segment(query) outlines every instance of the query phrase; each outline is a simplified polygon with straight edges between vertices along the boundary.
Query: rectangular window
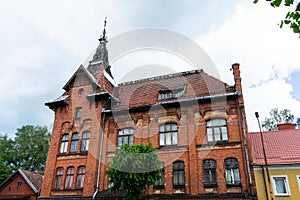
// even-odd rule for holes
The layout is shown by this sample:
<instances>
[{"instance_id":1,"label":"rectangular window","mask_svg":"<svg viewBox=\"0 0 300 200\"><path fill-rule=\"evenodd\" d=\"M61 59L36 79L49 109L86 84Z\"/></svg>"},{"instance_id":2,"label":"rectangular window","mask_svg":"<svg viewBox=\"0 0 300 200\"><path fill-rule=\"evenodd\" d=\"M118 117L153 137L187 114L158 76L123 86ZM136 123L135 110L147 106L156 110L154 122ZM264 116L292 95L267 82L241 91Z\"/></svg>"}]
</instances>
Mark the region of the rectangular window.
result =
<instances>
[{"instance_id":1,"label":"rectangular window","mask_svg":"<svg viewBox=\"0 0 300 200\"><path fill-rule=\"evenodd\" d=\"M299 190L300 192L300 175L298 175L296 176Z\"/></svg>"},{"instance_id":2,"label":"rectangular window","mask_svg":"<svg viewBox=\"0 0 300 200\"><path fill-rule=\"evenodd\" d=\"M160 146L171 145L177 145L178 143L178 129L177 124L162 124L164 125L160 125L159 134L160 134L159 138L160 142Z\"/></svg>"},{"instance_id":3,"label":"rectangular window","mask_svg":"<svg viewBox=\"0 0 300 200\"><path fill-rule=\"evenodd\" d=\"M290 195L290 191L288 181L288 177L285 175L281 175L283 176L272 176L272 179L273 189L275 193L275 196L288 196Z\"/></svg>"},{"instance_id":4,"label":"rectangular window","mask_svg":"<svg viewBox=\"0 0 300 200\"><path fill-rule=\"evenodd\" d=\"M73 181L74 175L74 167L69 167L67 171L66 181L65 184L65 188L72 188Z\"/></svg>"},{"instance_id":5,"label":"rectangular window","mask_svg":"<svg viewBox=\"0 0 300 200\"><path fill-rule=\"evenodd\" d=\"M118 131L118 147L122 146L124 144L128 144L132 145L134 142L134 129L132 128L124 128L126 129L122 129Z\"/></svg>"}]
</instances>

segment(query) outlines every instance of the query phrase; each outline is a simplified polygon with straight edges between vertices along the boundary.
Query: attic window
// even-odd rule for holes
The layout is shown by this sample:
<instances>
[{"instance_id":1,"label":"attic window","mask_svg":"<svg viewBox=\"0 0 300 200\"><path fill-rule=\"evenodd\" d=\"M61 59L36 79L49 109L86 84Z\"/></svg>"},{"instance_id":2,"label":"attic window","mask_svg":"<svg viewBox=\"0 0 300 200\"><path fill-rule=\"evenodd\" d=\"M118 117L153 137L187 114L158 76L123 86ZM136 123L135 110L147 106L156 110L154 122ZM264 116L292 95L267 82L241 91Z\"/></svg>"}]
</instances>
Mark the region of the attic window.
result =
<instances>
[{"instance_id":1,"label":"attic window","mask_svg":"<svg viewBox=\"0 0 300 200\"><path fill-rule=\"evenodd\" d=\"M84 89L82 88L80 88L78 92L80 96L81 95L84 93Z\"/></svg>"},{"instance_id":2,"label":"attic window","mask_svg":"<svg viewBox=\"0 0 300 200\"><path fill-rule=\"evenodd\" d=\"M18 182L17 185L19 187L23 186L22 185L22 182Z\"/></svg>"},{"instance_id":3,"label":"attic window","mask_svg":"<svg viewBox=\"0 0 300 200\"><path fill-rule=\"evenodd\" d=\"M161 100L177 98L182 97L184 95L186 87L186 85L182 86L184 87L173 89L167 89L158 91L158 99Z\"/></svg>"}]
</instances>

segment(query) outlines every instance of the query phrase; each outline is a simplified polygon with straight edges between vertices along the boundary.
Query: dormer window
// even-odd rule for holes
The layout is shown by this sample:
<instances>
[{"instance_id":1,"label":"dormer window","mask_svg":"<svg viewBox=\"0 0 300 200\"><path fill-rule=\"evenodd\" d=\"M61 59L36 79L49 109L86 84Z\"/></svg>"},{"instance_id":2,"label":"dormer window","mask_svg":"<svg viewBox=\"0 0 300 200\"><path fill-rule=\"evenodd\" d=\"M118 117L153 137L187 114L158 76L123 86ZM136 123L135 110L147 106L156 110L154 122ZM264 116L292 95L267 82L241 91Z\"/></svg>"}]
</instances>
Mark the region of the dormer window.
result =
<instances>
[{"instance_id":1,"label":"dormer window","mask_svg":"<svg viewBox=\"0 0 300 200\"><path fill-rule=\"evenodd\" d=\"M159 100L172 99L182 97L184 95L186 87L186 85L182 86L184 87L173 89L167 89L158 91L158 98Z\"/></svg>"}]
</instances>

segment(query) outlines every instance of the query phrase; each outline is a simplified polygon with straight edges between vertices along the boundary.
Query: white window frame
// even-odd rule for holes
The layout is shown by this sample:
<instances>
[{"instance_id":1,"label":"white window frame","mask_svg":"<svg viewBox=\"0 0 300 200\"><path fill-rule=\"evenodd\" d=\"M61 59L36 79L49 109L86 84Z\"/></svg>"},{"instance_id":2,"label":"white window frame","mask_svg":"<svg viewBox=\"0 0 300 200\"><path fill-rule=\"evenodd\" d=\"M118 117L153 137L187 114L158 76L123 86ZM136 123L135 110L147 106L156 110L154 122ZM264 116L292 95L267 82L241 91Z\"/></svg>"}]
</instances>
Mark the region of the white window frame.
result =
<instances>
[{"instance_id":1,"label":"white window frame","mask_svg":"<svg viewBox=\"0 0 300 200\"><path fill-rule=\"evenodd\" d=\"M298 186L299 192L300 190L300 175L296 175Z\"/></svg>"},{"instance_id":2,"label":"white window frame","mask_svg":"<svg viewBox=\"0 0 300 200\"><path fill-rule=\"evenodd\" d=\"M288 177L287 175L278 175L274 176L271 176L273 189L275 196L289 196L291 195L290 190L289 184ZM275 180L277 178L284 178L285 182L285 185L287 193L278 193L276 189Z\"/></svg>"}]
</instances>

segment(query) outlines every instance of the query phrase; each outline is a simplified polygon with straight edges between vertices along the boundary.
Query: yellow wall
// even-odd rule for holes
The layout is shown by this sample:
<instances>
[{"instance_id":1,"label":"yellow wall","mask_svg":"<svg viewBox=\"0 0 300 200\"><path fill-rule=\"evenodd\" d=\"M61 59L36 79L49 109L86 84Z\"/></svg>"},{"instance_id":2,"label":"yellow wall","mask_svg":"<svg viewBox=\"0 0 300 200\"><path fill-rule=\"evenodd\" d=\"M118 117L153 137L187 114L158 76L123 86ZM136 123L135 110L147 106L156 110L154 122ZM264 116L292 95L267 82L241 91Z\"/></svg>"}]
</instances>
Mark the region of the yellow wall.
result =
<instances>
[{"instance_id":1,"label":"yellow wall","mask_svg":"<svg viewBox=\"0 0 300 200\"><path fill-rule=\"evenodd\" d=\"M273 200L300 200L300 192L297 177L297 175L300 176L300 165L294 166L296 165L290 166L281 166L283 165L275 167L276 166L269 166L270 182L271 187L269 187L267 175L266 170L265 171L265 178L266 184L268 188L269 200L271 200L273 196ZM276 176L277 175L286 175L287 177L290 192L290 196L276 196L272 184L272 176ZM254 172L257 191L258 196L258 200L267 200L265 190L265 186L262 172L261 167L254 166ZM271 188L272 192L269 188Z\"/></svg>"}]
</instances>

